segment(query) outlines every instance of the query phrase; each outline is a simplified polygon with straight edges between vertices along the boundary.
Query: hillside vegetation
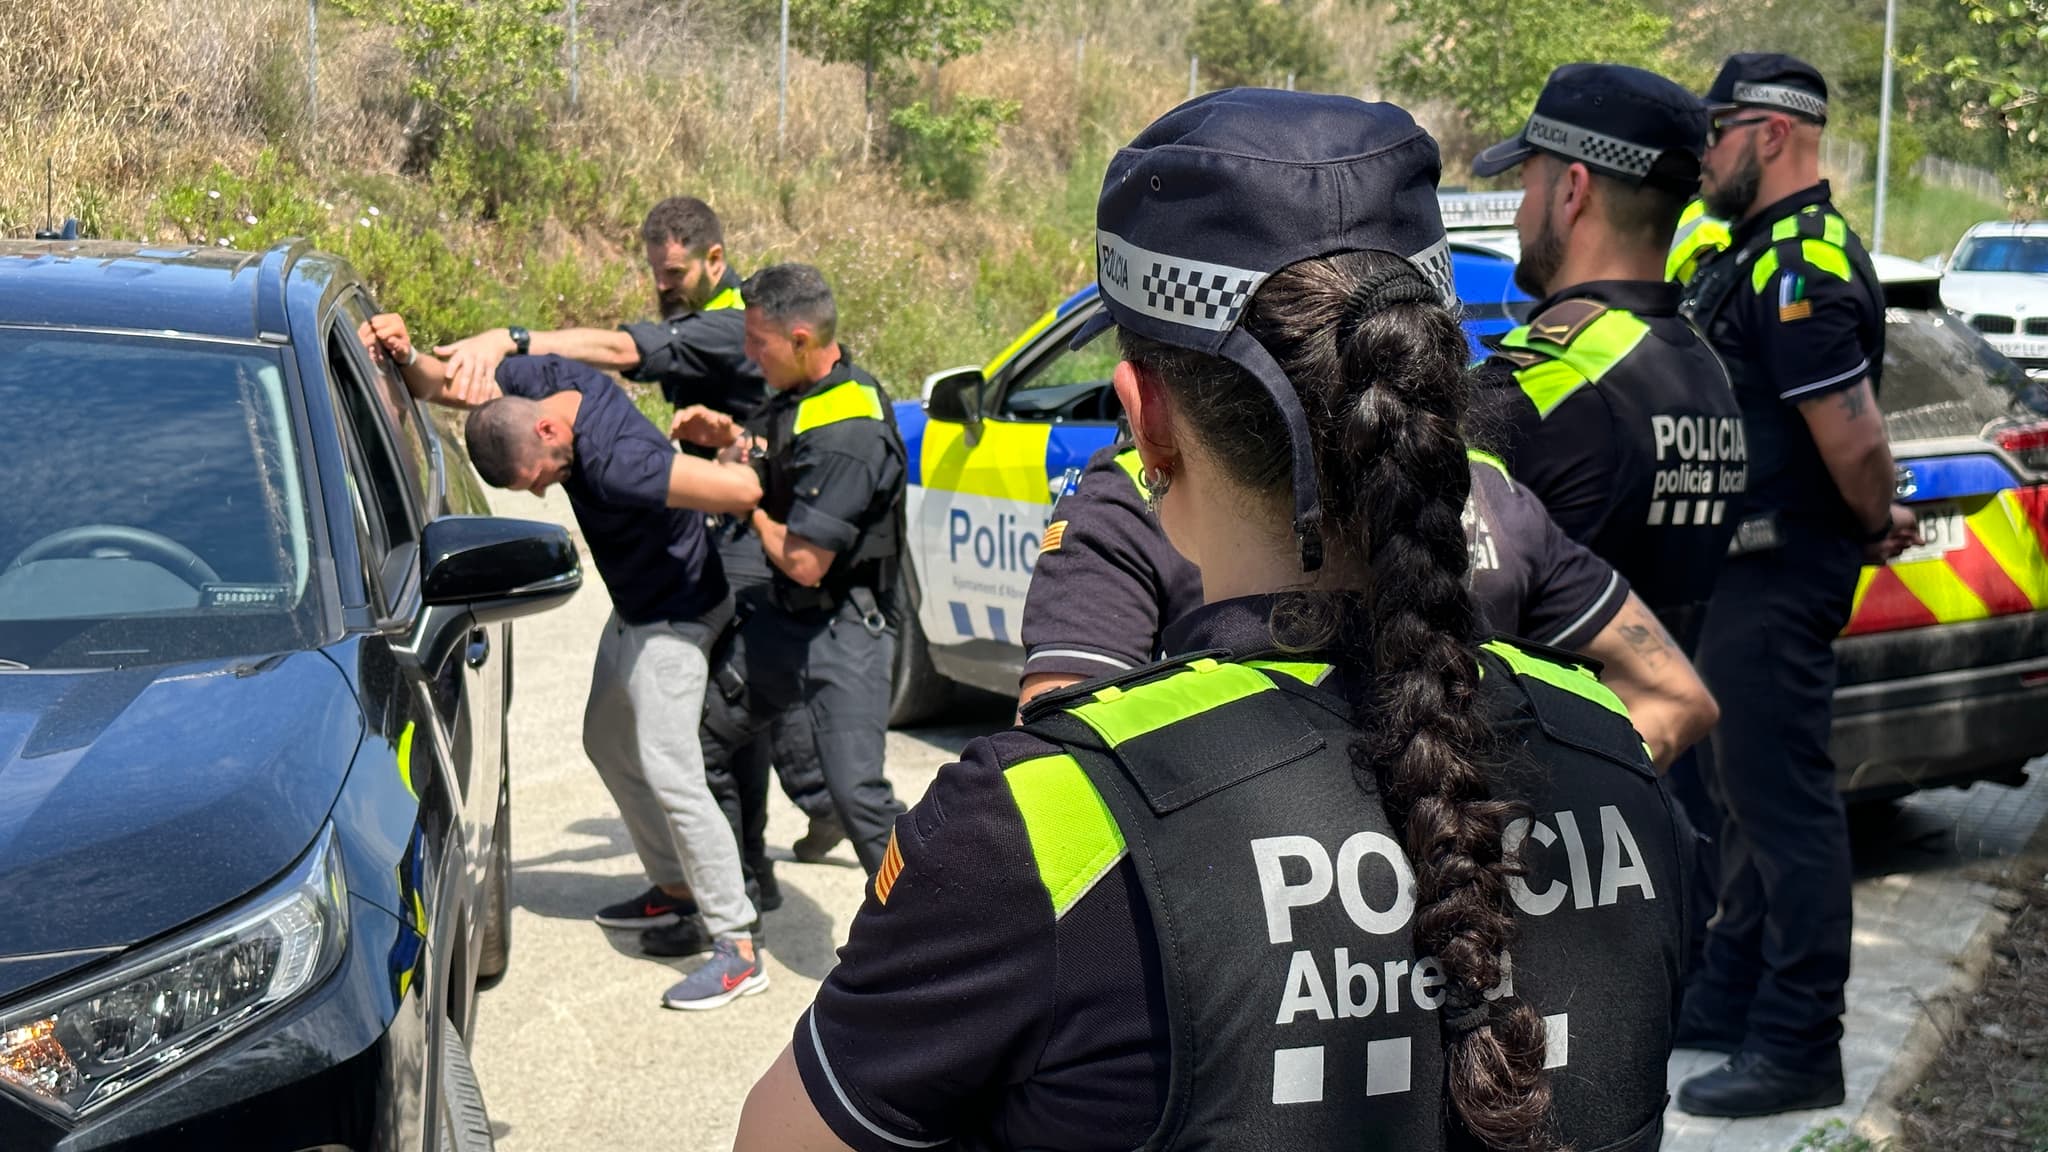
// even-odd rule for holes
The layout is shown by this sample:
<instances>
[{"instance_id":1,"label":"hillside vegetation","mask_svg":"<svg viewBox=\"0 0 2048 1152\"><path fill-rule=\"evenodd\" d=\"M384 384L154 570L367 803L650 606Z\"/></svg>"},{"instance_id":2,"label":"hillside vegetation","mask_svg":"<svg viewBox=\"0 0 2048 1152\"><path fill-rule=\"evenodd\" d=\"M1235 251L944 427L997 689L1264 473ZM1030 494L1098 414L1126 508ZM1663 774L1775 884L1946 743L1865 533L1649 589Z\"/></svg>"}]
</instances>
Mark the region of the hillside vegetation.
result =
<instances>
[{"instance_id":1,"label":"hillside vegetation","mask_svg":"<svg viewBox=\"0 0 2048 1152\"><path fill-rule=\"evenodd\" d=\"M731 258L743 270L790 258L820 265L840 294L845 338L900 396L933 369L982 360L1042 310L1090 277L1093 200L1110 151L1188 93L1190 45L1212 44L1201 86L1240 80L1389 96L1396 52L1418 24L1393 25L1394 7L1351 0L1158 0L1145 4L1063 0L1027 7L1002 0L797 0L799 46L791 55L786 128L779 141L773 0L579 0L575 100L569 94L566 0L317 0L317 102L310 98L306 0L0 0L0 235L24 236L44 223L48 180L57 218L78 215L88 235L254 249L294 234L346 255L431 340L498 325L610 324L645 313L653 299L635 236L641 214L662 195L700 195L722 214ZM896 53L851 57L817 22L875 15L964 22L958 39L911 35ZM1687 20L1658 8L1638 20L1653 60L1692 81L1712 65L1682 43ZM1457 165L1476 140L1467 115L1450 99L1411 101ZM1893 229L1934 252L1967 223L1945 195L1942 220L1922 238L1893 206Z\"/></svg>"}]
</instances>

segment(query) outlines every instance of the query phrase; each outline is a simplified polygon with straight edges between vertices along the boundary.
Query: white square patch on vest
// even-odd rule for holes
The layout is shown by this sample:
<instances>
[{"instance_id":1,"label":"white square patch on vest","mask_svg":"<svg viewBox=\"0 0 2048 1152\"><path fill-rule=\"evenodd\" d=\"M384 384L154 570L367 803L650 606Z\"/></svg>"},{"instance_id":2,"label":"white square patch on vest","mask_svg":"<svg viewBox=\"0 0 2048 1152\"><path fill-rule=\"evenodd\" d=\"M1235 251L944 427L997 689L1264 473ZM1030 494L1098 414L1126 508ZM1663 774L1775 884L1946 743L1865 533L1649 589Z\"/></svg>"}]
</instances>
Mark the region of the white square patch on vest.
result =
<instances>
[{"instance_id":1,"label":"white square patch on vest","mask_svg":"<svg viewBox=\"0 0 2048 1152\"><path fill-rule=\"evenodd\" d=\"M1367 1046L1366 1096L1374 1096L1408 1092L1411 1087L1411 1037L1397 1037L1370 1041Z\"/></svg>"},{"instance_id":2,"label":"white square patch on vest","mask_svg":"<svg viewBox=\"0 0 2048 1152\"><path fill-rule=\"evenodd\" d=\"M1274 1057L1272 1103L1276 1105L1321 1102L1324 1095L1323 1077L1325 1049L1321 1046L1275 1050Z\"/></svg>"},{"instance_id":3,"label":"white square patch on vest","mask_svg":"<svg viewBox=\"0 0 2048 1152\"><path fill-rule=\"evenodd\" d=\"M1553 1069L1565 1066L1568 1060L1569 1026L1568 1013L1544 1016L1546 1051L1544 1069Z\"/></svg>"}]
</instances>

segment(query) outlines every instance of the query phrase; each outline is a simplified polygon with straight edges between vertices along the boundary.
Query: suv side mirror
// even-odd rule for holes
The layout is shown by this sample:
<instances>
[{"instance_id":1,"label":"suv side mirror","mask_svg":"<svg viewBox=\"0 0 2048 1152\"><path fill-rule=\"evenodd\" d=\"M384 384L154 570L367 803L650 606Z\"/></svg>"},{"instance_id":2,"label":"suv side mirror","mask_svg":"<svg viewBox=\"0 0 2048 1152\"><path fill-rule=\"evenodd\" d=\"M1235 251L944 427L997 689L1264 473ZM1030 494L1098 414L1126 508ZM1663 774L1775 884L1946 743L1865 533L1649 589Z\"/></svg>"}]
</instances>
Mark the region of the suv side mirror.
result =
<instances>
[{"instance_id":1,"label":"suv side mirror","mask_svg":"<svg viewBox=\"0 0 2048 1152\"><path fill-rule=\"evenodd\" d=\"M934 373L926 379L924 387L926 413L931 418L947 422L976 426L983 420L982 391L985 381L980 368L971 366Z\"/></svg>"},{"instance_id":2,"label":"suv side mirror","mask_svg":"<svg viewBox=\"0 0 2048 1152\"><path fill-rule=\"evenodd\" d=\"M580 561L566 528L549 523L488 516L443 516L425 525L421 542L422 595L425 605L466 607L479 625L537 613L564 603L581 585Z\"/></svg>"}]
</instances>

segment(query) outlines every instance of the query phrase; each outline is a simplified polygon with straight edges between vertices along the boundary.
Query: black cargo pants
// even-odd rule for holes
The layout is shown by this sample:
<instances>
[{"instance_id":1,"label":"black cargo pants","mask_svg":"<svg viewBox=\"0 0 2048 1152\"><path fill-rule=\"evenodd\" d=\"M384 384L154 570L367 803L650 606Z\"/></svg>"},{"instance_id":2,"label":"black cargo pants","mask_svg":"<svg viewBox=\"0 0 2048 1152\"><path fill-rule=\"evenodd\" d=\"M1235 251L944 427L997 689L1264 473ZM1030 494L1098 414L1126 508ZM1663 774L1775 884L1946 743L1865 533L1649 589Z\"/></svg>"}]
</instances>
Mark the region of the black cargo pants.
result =
<instances>
[{"instance_id":1,"label":"black cargo pants","mask_svg":"<svg viewBox=\"0 0 2048 1152\"><path fill-rule=\"evenodd\" d=\"M764 758L747 750L765 740L774 761L795 781L819 774L863 867L872 874L879 866L896 816L904 811L883 771L894 642L893 627L871 628L854 606L795 612L764 603L742 623L729 649L713 667L701 735L711 789L733 826L749 870L763 857L768 771Z\"/></svg>"},{"instance_id":2,"label":"black cargo pants","mask_svg":"<svg viewBox=\"0 0 2048 1152\"><path fill-rule=\"evenodd\" d=\"M1700 765L1719 816L1720 909L1709 927L1702 970L1687 992L1683 1029L1734 1042L1793 1067L1818 1071L1838 1067L1852 922L1852 870L1846 816L1829 750L1836 665L1832 642L1848 621L1862 553L1852 540L1790 531L1782 548L1731 559L1722 571L1703 630L1697 668L1720 704L1723 718Z\"/></svg>"}]
</instances>

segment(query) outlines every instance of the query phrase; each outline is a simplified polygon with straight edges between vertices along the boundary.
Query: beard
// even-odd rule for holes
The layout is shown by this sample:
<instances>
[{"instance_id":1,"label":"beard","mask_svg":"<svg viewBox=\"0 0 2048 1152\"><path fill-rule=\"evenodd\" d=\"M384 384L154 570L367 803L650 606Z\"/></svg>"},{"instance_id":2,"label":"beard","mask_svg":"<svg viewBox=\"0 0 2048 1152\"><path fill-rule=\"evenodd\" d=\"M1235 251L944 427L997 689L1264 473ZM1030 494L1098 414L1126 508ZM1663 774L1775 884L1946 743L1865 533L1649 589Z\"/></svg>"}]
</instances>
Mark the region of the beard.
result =
<instances>
[{"instance_id":1,"label":"beard","mask_svg":"<svg viewBox=\"0 0 2048 1152\"><path fill-rule=\"evenodd\" d=\"M1726 177L1718 181L1711 190L1703 190L1703 201L1709 214L1724 220L1739 220L1752 207L1760 191L1762 176L1761 163L1752 140L1751 146L1746 148Z\"/></svg>"},{"instance_id":2,"label":"beard","mask_svg":"<svg viewBox=\"0 0 2048 1152\"><path fill-rule=\"evenodd\" d=\"M660 317L665 320L696 309L697 305L681 288L667 291L657 290L658 309Z\"/></svg>"},{"instance_id":3,"label":"beard","mask_svg":"<svg viewBox=\"0 0 2048 1152\"><path fill-rule=\"evenodd\" d=\"M1544 216L1539 227L1523 248L1513 276L1516 286L1532 297L1540 300L1549 294L1548 286L1561 269L1565 256L1564 242L1552 225L1549 209L1546 204Z\"/></svg>"}]
</instances>

